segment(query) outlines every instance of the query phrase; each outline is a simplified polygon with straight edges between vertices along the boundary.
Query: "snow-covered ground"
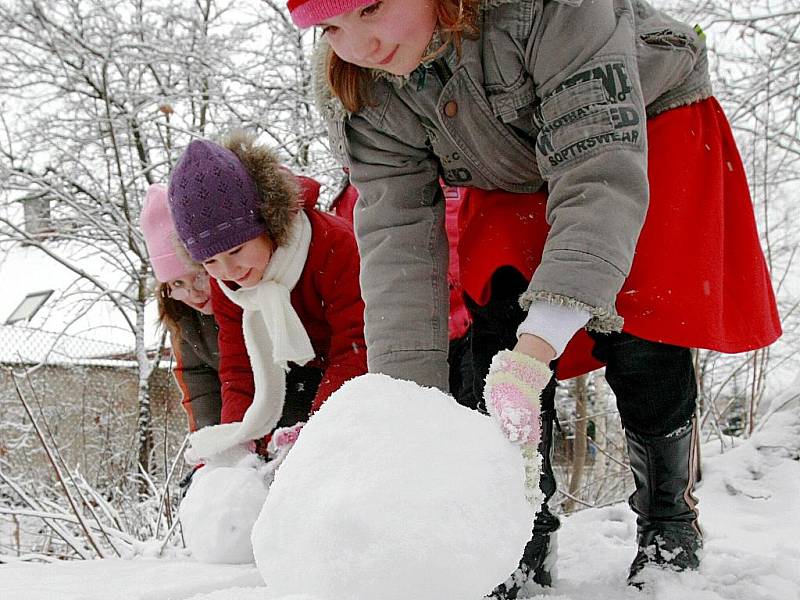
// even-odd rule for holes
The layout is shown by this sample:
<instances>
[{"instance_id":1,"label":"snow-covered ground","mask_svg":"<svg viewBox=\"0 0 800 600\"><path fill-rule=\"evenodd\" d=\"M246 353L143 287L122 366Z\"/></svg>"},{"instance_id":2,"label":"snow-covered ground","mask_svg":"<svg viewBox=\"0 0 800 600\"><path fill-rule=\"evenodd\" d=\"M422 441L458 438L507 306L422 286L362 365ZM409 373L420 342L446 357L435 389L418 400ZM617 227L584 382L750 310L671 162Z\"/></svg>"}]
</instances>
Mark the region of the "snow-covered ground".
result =
<instances>
[{"instance_id":1,"label":"snow-covered ground","mask_svg":"<svg viewBox=\"0 0 800 600\"><path fill-rule=\"evenodd\" d=\"M553 588L529 590L530 599L569 600L614 600L654 598L660 600L797 600L800 594L800 408L788 408L769 417L749 440L730 440L735 446L721 454L719 441L711 441L703 446L703 480L697 491L705 537L704 559L698 573L659 573L652 581L648 591L640 592L625 586L626 571L634 553L635 524L632 512L623 504L599 509L587 509L564 519L559 538L558 575ZM187 557L159 559L145 558L50 564L13 564L0 566L0 597L4 600L215 600L346 600L301 594L278 596L270 593L255 565L204 565ZM374 595L353 597L357 600L382 600ZM430 445L432 464L438 446ZM441 600L471 600L456 595ZM361 511L355 509L346 516L351 519ZM386 570L396 567L387 559ZM363 506L363 514L370 514L369 506ZM410 423L398 423L398 429ZM391 436L391 426L384 431ZM408 600L418 600L409 593Z\"/></svg>"}]
</instances>

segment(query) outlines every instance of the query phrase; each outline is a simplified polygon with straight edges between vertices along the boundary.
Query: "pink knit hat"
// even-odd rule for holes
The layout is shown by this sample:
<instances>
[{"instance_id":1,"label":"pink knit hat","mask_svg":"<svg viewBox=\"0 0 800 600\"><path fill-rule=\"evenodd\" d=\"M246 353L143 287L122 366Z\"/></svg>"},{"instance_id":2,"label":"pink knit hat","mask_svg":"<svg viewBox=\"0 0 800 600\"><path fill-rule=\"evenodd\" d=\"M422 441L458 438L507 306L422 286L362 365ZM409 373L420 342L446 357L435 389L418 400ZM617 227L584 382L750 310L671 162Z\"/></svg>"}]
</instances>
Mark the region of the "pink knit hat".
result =
<instances>
[{"instance_id":1,"label":"pink knit hat","mask_svg":"<svg viewBox=\"0 0 800 600\"><path fill-rule=\"evenodd\" d=\"M140 217L140 224L156 279L161 282L168 282L193 273L190 266L179 256L175 246L177 244L175 230L169 208L166 186L158 184L152 184L147 191Z\"/></svg>"},{"instance_id":2,"label":"pink knit hat","mask_svg":"<svg viewBox=\"0 0 800 600\"><path fill-rule=\"evenodd\" d=\"M288 0L287 4L292 19L297 26L301 28L306 28L315 25L328 18L352 11L365 6L375 3L376 0Z\"/></svg>"}]
</instances>

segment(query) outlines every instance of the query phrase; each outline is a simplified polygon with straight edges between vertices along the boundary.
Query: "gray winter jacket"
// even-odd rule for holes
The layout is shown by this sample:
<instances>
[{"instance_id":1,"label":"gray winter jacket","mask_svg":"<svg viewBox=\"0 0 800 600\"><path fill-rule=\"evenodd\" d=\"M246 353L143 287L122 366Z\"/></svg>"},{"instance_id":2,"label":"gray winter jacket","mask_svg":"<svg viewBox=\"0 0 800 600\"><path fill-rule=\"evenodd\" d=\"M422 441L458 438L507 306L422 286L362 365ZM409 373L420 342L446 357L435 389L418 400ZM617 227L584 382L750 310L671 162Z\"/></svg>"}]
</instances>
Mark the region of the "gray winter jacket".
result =
<instances>
[{"instance_id":1,"label":"gray winter jacket","mask_svg":"<svg viewBox=\"0 0 800 600\"><path fill-rule=\"evenodd\" d=\"M190 431L220 423L221 405L221 386L218 374L219 357L218 346L218 328L214 317L191 309L179 322L180 332L180 340L171 339L176 362L173 374L183 395L182 403L187 415Z\"/></svg>"},{"instance_id":2,"label":"gray winter jacket","mask_svg":"<svg viewBox=\"0 0 800 600\"><path fill-rule=\"evenodd\" d=\"M404 78L376 77L374 91L375 104L348 115L326 88L318 98L328 123L332 145L348 168L360 195L354 219L361 258L361 288L366 305L365 328L370 370L446 389L448 327L447 246L440 176L450 185L533 193L546 183L549 192L547 218L551 228L541 261L521 302L526 309L534 299L582 307L594 317L588 326L601 331L620 330L622 322L615 309L615 298L627 276L648 204L646 117L711 96L703 35L639 0L486 0L481 12L480 39L463 41L460 60L453 49Z\"/></svg>"}]
</instances>

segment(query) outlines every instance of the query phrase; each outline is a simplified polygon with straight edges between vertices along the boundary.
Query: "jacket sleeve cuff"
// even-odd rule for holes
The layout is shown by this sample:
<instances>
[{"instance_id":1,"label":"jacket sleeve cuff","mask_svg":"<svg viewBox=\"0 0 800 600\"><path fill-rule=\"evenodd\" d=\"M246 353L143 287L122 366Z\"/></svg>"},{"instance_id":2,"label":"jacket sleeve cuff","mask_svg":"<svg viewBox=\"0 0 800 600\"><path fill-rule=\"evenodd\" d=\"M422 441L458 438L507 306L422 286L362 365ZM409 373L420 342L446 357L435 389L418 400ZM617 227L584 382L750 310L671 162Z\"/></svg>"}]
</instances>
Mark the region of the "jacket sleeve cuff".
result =
<instances>
[{"instance_id":1,"label":"jacket sleeve cuff","mask_svg":"<svg viewBox=\"0 0 800 600\"><path fill-rule=\"evenodd\" d=\"M591 317L589 312L580 308L538 301L530 306L526 317L517 329L517 337L523 334L530 334L542 338L552 346L556 353L556 358L562 354L568 343L578 330L585 326Z\"/></svg>"},{"instance_id":2,"label":"jacket sleeve cuff","mask_svg":"<svg viewBox=\"0 0 800 600\"><path fill-rule=\"evenodd\" d=\"M445 392L449 392L449 370L446 351L434 350L395 350L378 356L368 355L368 368L370 373L381 373L399 379L414 381L421 386L435 387Z\"/></svg>"}]
</instances>

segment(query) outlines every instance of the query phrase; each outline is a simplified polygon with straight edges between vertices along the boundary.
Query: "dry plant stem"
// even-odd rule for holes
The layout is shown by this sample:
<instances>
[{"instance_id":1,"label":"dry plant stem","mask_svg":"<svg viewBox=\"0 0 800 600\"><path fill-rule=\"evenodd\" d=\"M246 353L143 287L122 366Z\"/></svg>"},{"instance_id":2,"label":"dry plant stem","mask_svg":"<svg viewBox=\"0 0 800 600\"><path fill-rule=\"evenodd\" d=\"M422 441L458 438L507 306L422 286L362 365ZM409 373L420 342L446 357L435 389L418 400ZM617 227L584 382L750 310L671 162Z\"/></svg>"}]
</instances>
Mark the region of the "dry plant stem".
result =
<instances>
[{"instance_id":1,"label":"dry plant stem","mask_svg":"<svg viewBox=\"0 0 800 600\"><path fill-rule=\"evenodd\" d=\"M94 528L100 531L117 556L118 557L122 556L113 539L109 536L107 527L104 525L95 512L91 504L87 499L82 489L77 484L72 477L68 468L66 473L70 474L70 480L79 496L83 504L91 514L96 524Z\"/></svg>"},{"instance_id":2,"label":"dry plant stem","mask_svg":"<svg viewBox=\"0 0 800 600\"><path fill-rule=\"evenodd\" d=\"M141 475L148 487L152 496L157 496L158 492L157 488L150 475L146 470L144 465L138 462L138 467Z\"/></svg>"},{"instance_id":3,"label":"dry plant stem","mask_svg":"<svg viewBox=\"0 0 800 600\"><path fill-rule=\"evenodd\" d=\"M57 478L74 513L78 519L81 527L85 534L88 541L99 557L104 558L106 557L90 530L77 506L75 501L67 486L60 469L29 406L22 393L17 380L16 375L12 373L12 377L17 395L34 427L37 436L55 473Z\"/></svg>"},{"instance_id":4,"label":"dry plant stem","mask_svg":"<svg viewBox=\"0 0 800 600\"><path fill-rule=\"evenodd\" d=\"M628 465L618 459L610 453L603 447L596 445L595 446L599 452L612 462L616 464L622 468L627 471L629 467Z\"/></svg>"},{"instance_id":5,"label":"dry plant stem","mask_svg":"<svg viewBox=\"0 0 800 600\"><path fill-rule=\"evenodd\" d=\"M80 557L85 560L93 558L85 552L80 541L49 517L42 517L43 520L54 533L60 538ZM0 470L0 479L5 483L34 511L40 511L41 507L37 501L26 493L18 484L9 478Z\"/></svg>"},{"instance_id":6,"label":"dry plant stem","mask_svg":"<svg viewBox=\"0 0 800 600\"><path fill-rule=\"evenodd\" d=\"M595 505L583 500L567 491L559 490L568 500L565 507L564 512L566 513L575 512L575 504L578 504L586 508L595 508Z\"/></svg>"},{"instance_id":7,"label":"dry plant stem","mask_svg":"<svg viewBox=\"0 0 800 600\"><path fill-rule=\"evenodd\" d=\"M118 512L95 490L91 486L82 475L79 475L79 482L89 493L96 504L102 509L103 513L109 521L113 523L113 528L120 532L124 530L123 526L120 521Z\"/></svg>"},{"instance_id":8,"label":"dry plant stem","mask_svg":"<svg viewBox=\"0 0 800 600\"><path fill-rule=\"evenodd\" d=\"M559 489L558 491L563 494L567 497L573 500L577 503L587 508L593 508L598 509L616 505L620 503L620 500L616 498L602 503L589 503L580 499L576 497L570 497L569 494L564 492L563 490ZM577 509L569 512L575 512L582 509Z\"/></svg>"},{"instance_id":9,"label":"dry plant stem","mask_svg":"<svg viewBox=\"0 0 800 600\"><path fill-rule=\"evenodd\" d=\"M15 517L29 517L41 519L45 521L52 520L62 521L75 524L79 524L79 522L75 517L68 514L38 510L31 510L16 508L8 508L0 506L0 514L4 514L11 515ZM137 543L137 540L128 534L122 531L106 528L106 532L112 535L132 547ZM101 531L99 526L88 524L93 528Z\"/></svg>"},{"instance_id":10,"label":"dry plant stem","mask_svg":"<svg viewBox=\"0 0 800 600\"><path fill-rule=\"evenodd\" d=\"M12 519L15 525L15 529L14 538L16 545L17 555L19 556L21 553L21 543L20 524L17 516L13 514Z\"/></svg>"},{"instance_id":11,"label":"dry plant stem","mask_svg":"<svg viewBox=\"0 0 800 600\"><path fill-rule=\"evenodd\" d=\"M122 528L110 527L101 521L93 511L95 525L91 521L87 521L87 525L92 529L102 534L115 552L118 557L123 556L114 540L132 546L134 540L120 529ZM90 505L85 495L85 491L80 489L74 480L71 481L80 495L85 507ZM46 500L45 504L49 506L54 510L58 510L62 508L55 503ZM99 497L92 489L86 488L93 500ZM76 522L74 518L67 515L64 520ZM86 486L85 482L81 478L81 483Z\"/></svg>"},{"instance_id":12,"label":"dry plant stem","mask_svg":"<svg viewBox=\"0 0 800 600\"><path fill-rule=\"evenodd\" d=\"M757 350L753 354L753 377L749 402L748 421L748 427L747 434L749 438L752 434L755 427L756 416L764 390L764 374L768 357L769 348Z\"/></svg>"},{"instance_id":13,"label":"dry plant stem","mask_svg":"<svg viewBox=\"0 0 800 600\"><path fill-rule=\"evenodd\" d=\"M610 473L593 478L593 480L585 483L579 488L569 493L580 499L582 493L589 491L591 487L599 484L605 481L612 481L619 478L619 473ZM591 503L592 506L596 505L597 500ZM586 502L590 502L588 499Z\"/></svg>"},{"instance_id":14,"label":"dry plant stem","mask_svg":"<svg viewBox=\"0 0 800 600\"><path fill-rule=\"evenodd\" d=\"M713 410L723 390L725 390L732 379L733 379L742 372L741 371L748 368L749 362L745 361L735 369L722 381L718 387L719 389L710 403L711 413L717 422L716 423L715 427L721 435L721 430L719 426L719 418L721 418L736 399L736 398L727 404L723 410L718 413ZM699 425L704 425L704 422Z\"/></svg>"},{"instance_id":15,"label":"dry plant stem","mask_svg":"<svg viewBox=\"0 0 800 600\"><path fill-rule=\"evenodd\" d=\"M604 452L609 442L608 437L608 411L597 411L598 407L608 407L609 387L603 375L594 376L595 389L593 410L599 413L594 417L595 433L593 444L596 450L592 467L592 482L594 486L594 503L599 502L603 496L607 480L609 480L609 465Z\"/></svg>"},{"instance_id":16,"label":"dry plant stem","mask_svg":"<svg viewBox=\"0 0 800 600\"><path fill-rule=\"evenodd\" d=\"M564 509L571 512L576 501L575 495L581 486L586 458L587 440L587 394L586 375L576 377L574 387L576 406L575 434L573 448L573 462L569 485L568 500Z\"/></svg>"},{"instance_id":17,"label":"dry plant stem","mask_svg":"<svg viewBox=\"0 0 800 600\"><path fill-rule=\"evenodd\" d=\"M169 489L169 483L173 473L177 459L181 454L186 443L186 438L183 444L172 464L169 470L167 479L163 487L163 492L159 502L158 511L157 509L158 519L156 525L156 532L159 532L162 504L164 507L164 513L167 523L167 527L172 528L172 512ZM165 470L168 463L168 448L169 428L168 428L170 408L171 404L167 402L164 406L163 430L162 434L163 440L163 453ZM161 336L160 348L165 345L167 332L165 327ZM170 357L169 372L172 372L172 357ZM156 359L160 358L157 354Z\"/></svg>"},{"instance_id":18,"label":"dry plant stem","mask_svg":"<svg viewBox=\"0 0 800 600\"><path fill-rule=\"evenodd\" d=\"M709 414L712 416L712 426L717 435L720 442L720 446L722 451L726 450L725 436L721 429L719 422L720 417L727 409L730 405L730 403L726 406L722 413L718 415L716 409L716 401L718 396L716 396L711 402L707 403L707 410L700 420L699 424L697 426L701 432Z\"/></svg>"},{"instance_id":19,"label":"dry plant stem","mask_svg":"<svg viewBox=\"0 0 800 600\"><path fill-rule=\"evenodd\" d=\"M39 410L39 413L45 430L48 435L53 446L53 451L67 475L72 485L80 497L83 504L96 522L98 527L117 556L121 558L121 554L111 538L106 533L106 529L96 513L93 506L86 498L81 488L61 455L58 445L53 435L43 411L42 406L29 375L26 374L26 380Z\"/></svg>"},{"instance_id":20,"label":"dry plant stem","mask_svg":"<svg viewBox=\"0 0 800 600\"><path fill-rule=\"evenodd\" d=\"M176 530L180 525L180 519L176 518L166 536L162 542L159 548L158 552L158 556L162 556L168 542Z\"/></svg>"},{"instance_id":21,"label":"dry plant stem","mask_svg":"<svg viewBox=\"0 0 800 600\"><path fill-rule=\"evenodd\" d=\"M140 493L143 493L145 488L149 489L150 495L156 498L159 494L154 482L145 468L141 463L138 463L139 472L142 478L140 488ZM160 513L155 523L151 519L148 525L150 528L150 536L156 538L158 537L157 524L160 519Z\"/></svg>"},{"instance_id":22,"label":"dry plant stem","mask_svg":"<svg viewBox=\"0 0 800 600\"><path fill-rule=\"evenodd\" d=\"M169 485L174 474L177 466L182 457L185 450L188 444L189 439L189 435L187 434L171 465L166 479L163 485L163 492L161 495L157 511L158 517L156 525L156 537L159 529L162 512L162 506L168 506L168 493ZM171 530L174 529L174 523L169 524Z\"/></svg>"},{"instance_id":23,"label":"dry plant stem","mask_svg":"<svg viewBox=\"0 0 800 600\"><path fill-rule=\"evenodd\" d=\"M799 399L800 397L800 393L796 393L783 401L777 406L773 408L771 407L768 413L759 421L756 431L760 430L772 416L776 413L780 411L787 405Z\"/></svg>"}]
</instances>

